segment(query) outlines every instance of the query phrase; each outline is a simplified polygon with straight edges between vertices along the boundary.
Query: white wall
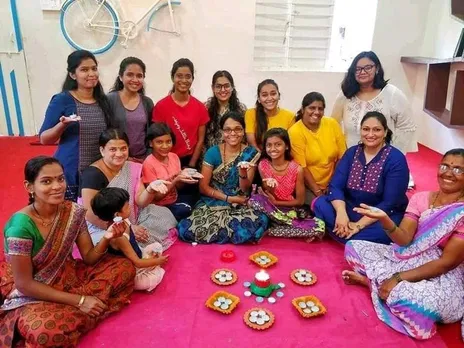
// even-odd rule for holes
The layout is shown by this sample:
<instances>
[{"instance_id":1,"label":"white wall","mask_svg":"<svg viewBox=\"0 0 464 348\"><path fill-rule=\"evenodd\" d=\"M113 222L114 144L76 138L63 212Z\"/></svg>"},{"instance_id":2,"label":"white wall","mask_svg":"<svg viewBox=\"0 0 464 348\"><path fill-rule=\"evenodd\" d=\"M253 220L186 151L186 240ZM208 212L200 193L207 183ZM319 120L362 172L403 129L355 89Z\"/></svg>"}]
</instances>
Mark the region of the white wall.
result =
<instances>
[{"instance_id":1,"label":"white wall","mask_svg":"<svg viewBox=\"0 0 464 348\"><path fill-rule=\"evenodd\" d=\"M428 115L423 112L423 107L426 81L427 75L425 66L405 64L404 68L410 71L409 81L412 85L413 89L413 94L412 101L413 109L420 126L418 137L419 141L425 145L441 153L443 153L452 148L460 147L464 147L464 130L449 129ZM464 23L451 16L450 1L438 0L432 0L430 6L427 21L426 29L421 50L412 55L428 57L447 58L452 57ZM454 86L451 77L448 89L448 102L449 102ZM464 70L464 64L453 65L451 76L457 69Z\"/></svg>"},{"instance_id":2,"label":"white wall","mask_svg":"<svg viewBox=\"0 0 464 348\"><path fill-rule=\"evenodd\" d=\"M105 88L109 88L116 76L120 60L129 55L138 56L147 63L147 92L155 101L165 96L171 85L169 73L172 63L180 57L189 57L195 63L196 77L193 88L194 95L204 101L210 94L211 75L218 69L227 69L232 73L236 81L239 96L249 107L254 103L257 83L266 78L274 78L280 86L282 97L281 106L294 110L298 108L302 98L308 91L319 90L327 99L329 113L344 74L324 72L271 72L253 71L252 65L255 1L245 0L184 0L178 12L181 22L182 36L178 37L160 33L143 33L124 49L117 45L107 53L99 56L101 79ZM39 1L22 1L18 4L28 64L35 124L39 127L51 96L59 91L66 72L66 57L72 50L65 41L59 29L59 13L40 11ZM373 43L373 48L379 55L385 67L387 77L413 99L416 86L416 69L403 66L400 62L401 55L416 55L422 50L424 33L427 29L427 19L431 2L436 3L444 0L379 0ZM130 4L143 4L150 0L130 0ZM135 13L125 13L133 19ZM129 0L122 0L123 4L128 4Z\"/></svg>"}]
</instances>

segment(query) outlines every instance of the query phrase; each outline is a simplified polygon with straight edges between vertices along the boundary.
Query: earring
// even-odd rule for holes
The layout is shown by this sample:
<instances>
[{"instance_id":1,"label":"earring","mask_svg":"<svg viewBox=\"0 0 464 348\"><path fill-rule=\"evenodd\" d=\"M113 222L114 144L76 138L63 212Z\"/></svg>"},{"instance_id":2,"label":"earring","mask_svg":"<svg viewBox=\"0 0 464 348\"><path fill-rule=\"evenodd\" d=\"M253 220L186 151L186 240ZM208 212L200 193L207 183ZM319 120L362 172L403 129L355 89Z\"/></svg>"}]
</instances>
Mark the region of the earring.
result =
<instances>
[{"instance_id":1,"label":"earring","mask_svg":"<svg viewBox=\"0 0 464 348\"><path fill-rule=\"evenodd\" d=\"M30 198L33 199L34 199L34 192L32 191L33 192L29 192Z\"/></svg>"}]
</instances>

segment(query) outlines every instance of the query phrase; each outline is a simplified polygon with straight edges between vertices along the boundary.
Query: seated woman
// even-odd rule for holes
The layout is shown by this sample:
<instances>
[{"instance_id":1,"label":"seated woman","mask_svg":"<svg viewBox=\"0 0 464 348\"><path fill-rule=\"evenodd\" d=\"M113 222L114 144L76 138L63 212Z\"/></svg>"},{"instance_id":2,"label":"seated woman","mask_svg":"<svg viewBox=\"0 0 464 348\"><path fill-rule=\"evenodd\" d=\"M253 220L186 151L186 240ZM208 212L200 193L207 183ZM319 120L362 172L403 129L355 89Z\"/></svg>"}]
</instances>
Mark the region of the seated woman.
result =
<instances>
[{"instance_id":1,"label":"seated woman","mask_svg":"<svg viewBox=\"0 0 464 348\"><path fill-rule=\"evenodd\" d=\"M279 237L303 237L309 240L323 237L325 230L324 222L317 218L312 218L308 216L303 208L305 192L303 169L292 159L290 151L291 146L287 131L282 128L273 128L264 134L264 153L258 167L262 180L264 191L260 188L258 194L252 194L248 204L253 208L266 214L271 219L271 225L268 231L268 235Z\"/></svg>"},{"instance_id":2,"label":"seated woman","mask_svg":"<svg viewBox=\"0 0 464 348\"><path fill-rule=\"evenodd\" d=\"M201 198L195 207L190 217L178 222L179 238L188 242L211 243L231 243L238 244L248 242L256 242L260 240L268 226L268 219L265 214L258 212L247 206L247 195L250 190L255 170L255 165L259 157L258 151L253 147L242 144L244 133L244 120L241 114L236 112L230 112L225 114L221 120L220 125L223 132L224 143L211 148L206 152L202 168L203 177L200 181L200 188Z\"/></svg>"},{"instance_id":3,"label":"seated woman","mask_svg":"<svg viewBox=\"0 0 464 348\"><path fill-rule=\"evenodd\" d=\"M179 158L175 153L171 151L176 142L176 137L170 128L164 123L159 123L155 122L149 127L146 138L152 148L152 153L144 160L142 168L142 181L147 186L155 180L161 180L168 181L166 193L158 193L155 195L152 203L167 207L172 213L177 220L188 217L191 213L194 202L192 196L184 194L178 196L178 188L182 188L183 184L194 184L199 181L191 177L188 171L192 171L194 176L202 176L192 168L190 169L181 170L181 163Z\"/></svg>"},{"instance_id":4,"label":"seated woman","mask_svg":"<svg viewBox=\"0 0 464 348\"><path fill-rule=\"evenodd\" d=\"M102 159L95 162L82 172L81 183L81 196L78 201L87 209L86 218L90 234L94 243L98 242L101 238L108 223L98 218L93 212L91 206L91 201L99 190L106 187L117 187L125 189L130 195L129 203L131 210L129 219L134 233L141 247L156 242L162 244L164 251L174 243L176 236L176 226L177 222L171 212L167 208L150 204L156 194L161 190L164 185L151 184L145 188L141 179L142 164L127 161L129 153L129 143L127 134L118 129L108 129L100 135L99 142Z\"/></svg>"},{"instance_id":5,"label":"seated woman","mask_svg":"<svg viewBox=\"0 0 464 348\"><path fill-rule=\"evenodd\" d=\"M393 134L388 128L385 117L380 112L368 112L361 121L361 144L351 147L344 155L338 164L333 177L330 183L327 196L318 197L313 203L313 210L316 216L325 222L329 235L339 242L344 243L351 239L358 240L366 240L378 243L387 244L391 243L390 237L382 228L381 224L376 220L360 214L352 209L364 203L385 211L395 223L399 223L403 217L408 201L406 194L409 178L409 171L405 156L397 149L389 145Z\"/></svg>"},{"instance_id":6,"label":"seated woman","mask_svg":"<svg viewBox=\"0 0 464 348\"><path fill-rule=\"evenodd\" d=\"M439 192L420 192L413 195L406 210L406 214L399 225L388 216L383 210L363 204L355 211L371 219L377 219L395 244L389 245L382 245L361 241L351 241L346 244L345 258L355 271L343 271L342 276L346 283L369 286L374 306L379 318L398 332L420 339L431 338L436 332L436 322L451 323L460 320L464 313L464 149L453 149L445 154L438 168Z\"/></svg>"},{"instance_id":7,"label":"seated woman","mask_svg":"<svg viewBox=\"0 0 464 348\"><path fill-rule=\"evenodd\" d=\"M310 204L315 197L325 194L327 189L328 184L335 170L336 165L343 155L346 150L345 139L339 125L334 119L324 116L325 100L321 93L315 92L310 92L303 99L301 108L297 114L297 123L290 128L289 133L292 146L292 154L296 162L303 168L306 191L305 203Z\"/></svg>"},{"instance_id":8,"label":"seated woman","mask_svg":"<svg viewBox=\"0 0 464 348\"><path fill-rule=\"evenodd\" d=\"M0 300L2 304L0 312L1 331L0 336L0 347L10 347L20 342L27 347L46 346L75 347L82 334L94 328L99 321L128 304L134 285L135 269L129 260L120 257L105 255L111 239L120 237L124 231L124 225L114 223L105 231L102 240L93 247L85 222L85 209L74 203L65 200L66 184L62 165L54 158L41 155L28 161L25 167L25 187L30 196L30 204L13 215L6 224L4 229L6 261L0 262ZM80 250L83 260L74 260L71 255L74 242Z\"/></svg>"}]
</instances>

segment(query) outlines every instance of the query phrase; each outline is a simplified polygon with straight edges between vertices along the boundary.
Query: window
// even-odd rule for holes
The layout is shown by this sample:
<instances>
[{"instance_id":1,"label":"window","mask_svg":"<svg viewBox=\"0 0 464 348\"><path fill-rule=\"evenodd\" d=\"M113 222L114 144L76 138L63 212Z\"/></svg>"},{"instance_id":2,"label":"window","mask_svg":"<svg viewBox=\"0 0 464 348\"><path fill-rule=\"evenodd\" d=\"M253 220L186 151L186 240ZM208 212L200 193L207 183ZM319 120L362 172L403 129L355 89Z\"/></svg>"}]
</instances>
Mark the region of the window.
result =
<instances>
[{"instance_id":1,"label":"window","mask_svg":"<svg viewBox=\"0 0 464 348\"><path fill-rule=\"evenodd\" d=\"M345 71L355 55L361 51L371 49L377 4L377 0L256 0L254 51L254 67L259 70L276 70L299 71L317 70L340 71Z\"/></svg>"}]
</instances>

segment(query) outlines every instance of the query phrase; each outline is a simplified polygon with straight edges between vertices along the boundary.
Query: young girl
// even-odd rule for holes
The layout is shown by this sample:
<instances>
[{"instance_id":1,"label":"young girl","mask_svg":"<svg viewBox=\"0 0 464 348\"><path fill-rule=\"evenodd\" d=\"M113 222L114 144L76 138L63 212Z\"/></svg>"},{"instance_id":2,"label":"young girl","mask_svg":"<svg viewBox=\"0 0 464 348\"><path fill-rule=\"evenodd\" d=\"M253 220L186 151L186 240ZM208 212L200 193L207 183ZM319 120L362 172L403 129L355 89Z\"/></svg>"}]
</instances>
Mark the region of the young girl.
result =
<instances>
[{"instance_id":1,"label":"young girl","mask_svg":"<svg viewBox=\"0 0 464 348\"><path fill-rule=\"evenodd\" d=\"M220 126L220 121L224 114L229 111L233 111L241 113L245 113L246 109L245 105L241 103L237 96L237 92L235 88L234 80L231 74L225 70L220 70L213 75L211 89L212 87L213 96L209 98L205 104L209 115L209 121L206 128L205 145L205 151L210 147L221 144L223 142L222 133Z\"/></svg>"},{"instance_id":2,"label":"young girl","mask_svg":"<svg viewBox=\"0 0 464 348\"><path fill-rule=\"evenodd\" d=\"M115 82L108 96L109 103L114 116L113 126L119 128L128 135L129 141L129 155L131 159L140 163L144 160L147 155L147 149L145 139L148 127L151 121L153 106L153 102L149 97L145 96L144 83L146 67L143 61L135 57L126 57L120 64L119 72Z\"/></svg>"},{"instance_id":3,"label":"young girl","mask_svg":"<svg viewBox=\"0 0 464 348\"><path fill-rule=\"evenodd\" d=\"M100 81L97 61L93 53L83 50L79 50L70 54L67 59L67 71L65 80L62 87L62 92L53 96L48 106L42 126L39 132L41 144L51 145L59 141L58 147L54 157L58 159L63 166L67 184L66 199L76 201L78 196L78 190L81 172L100 157L98 142L98 135L103 131L111 126L111 111Z\"/></svg>"},{"instance_id":4,"label":"young girl","mask_svg":"<svg viewBox=\"0 0 464 348\"><path fill-rule=\"evenodd\" d=\"M91 201L91 206L94 213L103 221L108 222L109 225L117 221L116 217L119 217L119 221L127 225L126 230L123 236L110 241L110 246L108 249L110 253L127 257L136 267L135 290L144 290L151 291L162 281L165 271L160 266L167 262L169 255L161 256L163 248L161 244L156 242L148 245L141 250L137 243L128 218L130 215L129 194L125 189L114 187L108 187L99 191Z\"/></svg>"},{"instance_id":5,"label":"young girl","mask_svg":"<svg viewBox=\"0 0 464 348\"><path fill-rule=\"evenodd\" d=\"M303 170L291 157L291 146L287 131L282 128L274 128L265 133L263 142L265 151L258 167L262 180L262 188L258 188L258 194L253 194L248 202L252 208L264 212L272 221L268 233L273 236L280 237L303 237L311 240L323 237L325 226L322 220L315 218L310 218L303 207L305 196L305 190Z\"/></svg>"},{"instance_id":6,"label":"young girl","mask_svg":"<svg viewBox=\"0 0 464 348\"><path fill-rule=\"evenodd\" d=\"M255 108L247 110L245 114L246 136L248 143L261 151L263 150L263 138L266 131L270 129L279 127L288 130L295 122L295 115L290 111L279 107L280 92L277 83L271 79L266 79L259 84L257 90L257 99Z\"/></svg>"},{"instance_id":7,"label":"young girl","mask_svg":"<svg viewBox=\"0 0 464 348\"><path fill-rule=\"evenodd\" d=\"M183 58L174 63L171 70L171 77L173 84L171 94L159 101L154 107L152 117L153 122L164 122L172 129L176 136L177 142L172 150L180 159L182 167L188 167L195 168L202 151L204 141L206 124L208 123L209 117L205 106L197 99L191 95L190 88L194 79L194 65L189 59Z\"/></svg>"},{"instance_id":8,"label":"young girl","mask_svg":"<svg viewBox=\"0 0 464 348\"><path fill-rule=\"evenodd\" d=\"M142 182L147 185L156 180L161 180L168 181L168 190L165 194L159 193L155 194L153 203L168 207L178 221L189 216L192 210L192 198L188 195L178 195L177 189L184 184L188 184L197 183L197 179L202 178L201 174L190 168L181 171L181 163L179 157L171 151L176 142L176 137L170 128L165 123L153 123L149 128L147 134L147 140L150 144L152 148L152 154L147 157L143 163L142 170Z\"/></svg>"}]
</instances>

